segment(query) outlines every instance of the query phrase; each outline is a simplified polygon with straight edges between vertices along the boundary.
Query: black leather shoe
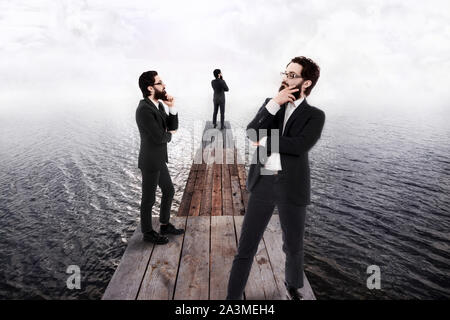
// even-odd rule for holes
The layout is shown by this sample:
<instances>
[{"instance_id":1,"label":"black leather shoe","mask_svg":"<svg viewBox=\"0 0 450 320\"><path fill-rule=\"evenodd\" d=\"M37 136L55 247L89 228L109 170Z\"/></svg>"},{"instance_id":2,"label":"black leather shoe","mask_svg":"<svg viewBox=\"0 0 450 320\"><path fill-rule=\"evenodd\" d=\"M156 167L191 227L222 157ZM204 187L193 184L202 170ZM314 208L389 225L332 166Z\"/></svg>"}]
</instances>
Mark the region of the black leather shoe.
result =
<instances>
[{"instance_id":1,"label":"black leather shoe","mask_svg":"<svg viewBox=\"0 0 450 320\"><path fill-rule=\"evenodd\" d=\"M144 241L151 242L157 244L167 244L169 240L167 237L163 236L155 231L152 230L152 231L144 233L143 238Z\"/></svg>"},{"instance_id":2,"label":"black leather shoe","mask_svg":"<svg viewBox=\"0 0 450 320\"><path fill-rule=\"evenodd\" d=\"M286 282L285 282L287 297L289 300L293 300L297 301L300 300L304 300L303 296L301 294L298 289L297 289L293 287L288 286Z\"/></svg>"},{"instance_id":3,"label":"black leather shoe","mask_svg":"<svg viewBox=\"0 0 450 320\"><path fill-rule=\"evenodd\" d=\"M216 128L217 124L213 124L213 127Z\"/></svg>"},{"instance_id":4,"label":"black leather shoe","mask_svg":"<svg viewBox=\"0 0 450 320\"><path fill-rule=\"evenodd\" d=\"M179 229L175 228L175 226L170 223L168 223L168 224L160 226L160 233L164 235L164 234L168 234L179 235L184 233L184 229Z\"/></svg>"}]
</instances>

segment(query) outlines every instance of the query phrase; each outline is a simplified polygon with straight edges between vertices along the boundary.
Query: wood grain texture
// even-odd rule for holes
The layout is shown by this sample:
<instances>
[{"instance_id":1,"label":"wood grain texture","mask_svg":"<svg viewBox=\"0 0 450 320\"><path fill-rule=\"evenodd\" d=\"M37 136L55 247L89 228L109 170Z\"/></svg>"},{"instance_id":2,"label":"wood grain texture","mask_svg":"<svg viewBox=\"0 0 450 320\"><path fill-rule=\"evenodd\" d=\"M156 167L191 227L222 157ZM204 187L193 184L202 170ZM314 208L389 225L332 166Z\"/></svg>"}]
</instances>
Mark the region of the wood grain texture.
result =
<instances>
[{"instance_id":1,"label":"wood grain texture","mask_svg":"<svg viewBox=\"0 0 450 320\"><path fill-rule=\"evenodd\" d=\"M224 300L226 297L228 280L234 256L236 252L236 240L232 216L211 216L211 247L210 286L210 300Z\"/></svg>"},{"instance_id":2,"label":"wood grain texture","mask_svg":"<svg viewBox=\"0 0 450 320\"><path fill-rule=\"evenodd\" d=\"M140 229L140 225L138 225L136 230L132 236L128 241L127 247L119 265L116 270L102 298L104 300L133 300L137 297L141 284L141 283L154 247L154 244L143 241L143 236ZM153 221L153 225L156 225L157 220L154 217Z\"/></svg>"},{"instance_id":3,"label":"wood grain texture","mask_svg":"<svg viewBox=\"0 0 450 320\"><path fill-rule=\"evenodd\" d=\"M188 217L182 253L177 279L174 300L207 300L209 296L209 258L210 236L210 216L200 216L198 217Z\"/></svg>"},{"instance_id":4,"label":"wood grain texture","mask_svg":"<svg viewBox=\"0 0 450 320\"><path fill-rule=\"evenodd\" d=\"M140 300L172 300L173 298L179 263L180 262L182 246L184 238L184 235L169 235L169 243L165 245L156 245L153 250L145 275L144 275L140 290L137 299ZM170 220L177 228L186 228L186 217L175 217Z\"/></svg>"},{"instance_id":5,"label":"wood grain texture","mask_svg":"<svg viewBox=\"0 0 450 320\"><path fill-rule=\"evenodd\" d=\"M245 289L245 296L246 300L282 300L282 294L277 286L264 241L262 239L258 246L257 252L255 256ZM235 216L234 218L236 229L238 239L239 239L244 216Z\"/></svg>"},{"instance_id":6,"label":"wood grain texture","mask_svg":"<svg viewBox=\"0 0 450 320\"><path fill-rule=\"evenodd\" d=\"M285 260L285 255L282 249L282 237L281 228L278 215L274 215L270 221L265 232L263 237L267 250L270 261L278 288L285 292L284 280ZM305 274L303 274L304 280L304 286L300 291L303 296L305 300L316 300L315 296L308 280L307 279ZM285 293L283 294L281 299L286 299Z\"/></svg>"}]
</instances>

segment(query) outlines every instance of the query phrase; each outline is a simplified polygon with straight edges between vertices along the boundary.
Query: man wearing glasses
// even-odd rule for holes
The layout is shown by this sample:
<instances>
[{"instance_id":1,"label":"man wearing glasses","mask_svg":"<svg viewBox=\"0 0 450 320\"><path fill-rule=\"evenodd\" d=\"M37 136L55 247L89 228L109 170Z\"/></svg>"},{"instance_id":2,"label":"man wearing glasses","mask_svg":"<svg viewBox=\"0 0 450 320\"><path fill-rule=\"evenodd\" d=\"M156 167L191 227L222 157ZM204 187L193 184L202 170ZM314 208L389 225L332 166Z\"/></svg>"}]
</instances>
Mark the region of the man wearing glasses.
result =
<instances>
[{"instance_id":1,"label":"man wearing glasses","mask_svg":"<svg viewBox=\"0 0 450 320\"><path fill-rule=\"evenodd\" d=\"M167 143L171 141L172 134L174 134L178 128L178 116L174 106L174 98L165 92L165 85L155 70L142 73L139 79L139 86L142 92L144 99L141 100L136 111L136 120L141 139L138 166L141 170L142 174L142 195L140 211L140 222L144 240L157 244L166 244L168 241L167 234L171 234L178 235L184 233L184 229L178 229L169 222L171 205L174 193L174 189L168 169L167 164L168 160L167 147ZM162 194L159 219L161 224L159 233L153 230L152 223L152 208L155 202L155 196L157 185L161 188ZM159 100L163 101L169 108L169 115L166 113L163 105Z\"/></svg>"},{"instance_id":2,"label":"man wearing glasses","mask_svg":"<svg viewBox=\"0 0 450 320\"><path fill-rule=\"evenodd\" d=\"M306 206L310 204L310 174L308 152L320 138L325 120L324 112L308 104L305 98L310 94L320 75L320 68L311 59L304 57L296 57L291 60L282 74L283 79L277 96L267 99L247 127L247 135L254 145L258 146L248 173L247 187L250 192L248 206L243 223L237 253L233 262L228 285L227 299L234 300L241 299L259 243L276 206L278 210L283 240L283 250L286 256L285 267L285 282L287 297L292 300L303 300L299 289L303 287L303 242Z\"/></svg>"}]
</instances>

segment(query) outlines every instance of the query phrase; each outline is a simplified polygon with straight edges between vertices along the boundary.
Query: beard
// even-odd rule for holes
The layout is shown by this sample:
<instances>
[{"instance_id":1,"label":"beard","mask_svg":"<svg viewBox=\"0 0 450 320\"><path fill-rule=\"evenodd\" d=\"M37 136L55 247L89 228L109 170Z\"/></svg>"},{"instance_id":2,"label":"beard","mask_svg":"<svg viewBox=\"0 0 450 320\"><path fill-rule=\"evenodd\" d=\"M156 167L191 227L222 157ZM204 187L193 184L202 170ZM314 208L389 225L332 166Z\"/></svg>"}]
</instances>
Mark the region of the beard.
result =
<instances>
[{"instance_id":1,"label":"beard","mask_svg":"<svg viewBox=\"0 0 450 320\"><path fill-rule=\"evenodd\" d=\"M161 91L155 88L154 88L155 90L154 97L156 100L160 100L158 99L165 101L163 100L167 100L167 93L164 88L162 91Z\"/></svg>"},{"instance_id":2,"label":"beard","mask_svg":"<svg viewBox=\"0 0 450 320\"><path fill-rule=\"evenodd\" d=\"M297 91L292 93L296 100L298 100L300 98L301 90L302 90L301 87L303 84L305 80L303 80L293 89L300 89ZM290 86L285 82L283 81L279 89L279 91L280 91Z\"/></svg>"}]
</instances>

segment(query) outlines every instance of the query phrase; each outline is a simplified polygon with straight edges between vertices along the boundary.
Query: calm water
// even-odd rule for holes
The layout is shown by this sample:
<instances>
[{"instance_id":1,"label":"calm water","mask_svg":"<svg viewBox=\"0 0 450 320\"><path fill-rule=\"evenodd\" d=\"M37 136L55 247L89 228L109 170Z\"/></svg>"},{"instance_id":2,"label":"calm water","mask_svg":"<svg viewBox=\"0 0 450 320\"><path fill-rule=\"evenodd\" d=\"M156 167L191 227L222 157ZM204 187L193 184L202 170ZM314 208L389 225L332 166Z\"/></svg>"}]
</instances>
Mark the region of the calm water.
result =
<instances>
[{"instance_id":1,"label":"calm water","mask_svg":"<svg viewBox=\"0 0 450 320\"><path fill-rule=\"evenodd\" d=\"M322 139L310 154L312 174L312 204L308 209L305 245L306 272L318 299L417 299L450 299L450 178L450 128L447 115L429 113L397 116L391 113L356 113L340 111L324 109L327 119ZM136 168L139 137L134 120L135 101L122 109L68 107L64 110L43 111L35 110L3 112L0 116L0 298L100 299L126 247L126 241L136 229L139 212L140 188L140 171ZM170 145L170 169L176 190L173 212L178 208L190 165L187 156L190 139L178 134ZM227 117L234 128L245 127L258 106L253 110L227 107ZM80 266L82 273L82 290L66 290L66 267L74 264ZM366 286L366 267L377 264L381 269L381 290L369 290ZM180 126L188 131L196 114L206 112L187 108L180 113Z\"/></svg>"}]
</instances>

